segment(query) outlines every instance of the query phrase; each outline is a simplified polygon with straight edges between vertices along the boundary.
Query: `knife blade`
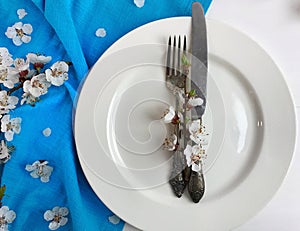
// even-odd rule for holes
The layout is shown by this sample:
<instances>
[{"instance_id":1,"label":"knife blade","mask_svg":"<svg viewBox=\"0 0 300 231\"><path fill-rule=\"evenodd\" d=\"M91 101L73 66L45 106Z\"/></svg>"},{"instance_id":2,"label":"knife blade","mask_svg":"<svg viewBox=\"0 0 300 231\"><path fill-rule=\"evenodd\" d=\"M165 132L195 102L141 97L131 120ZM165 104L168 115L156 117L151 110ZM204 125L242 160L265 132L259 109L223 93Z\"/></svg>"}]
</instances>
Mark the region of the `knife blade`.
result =
<instances>
[{"instance_id":1,"label":"knife blade","mask_svg":"<svg viewBox=\"0 0 300 231\"><path fill-rule=\"evenodd\" d=\"M204 13L203 9L200 3L197 2L192 4L192 32L191 51L192 55L191 62L191 77L189 85L190 86L190 90L194 90L197 96L203 99L203 104L194 108L191 112L191 116L192 120L196 120L200 119L200 123L202 124L202 115L204 114L206 106L207 84L207 67L208 63L207 58L207 44L206 25ZM205 184L204 177L202 169L202 163L200 160L199 164L201 168L200 172L191 171L188 186L188 190L190 195L193 202L198 203L204 195L205 189Z\"/></svg>"},{"instance_id":2,"label":"knife blade","mask_svg":"<svg viewBox=\"0 0 300 231\"><path fill-rule=\"evenodd\" d=\"M200 119L204 113L206 107L207 83L207 68L208 64L207 57L207 35L205 18L203 9L200 3L197 2L192 4L192 32L191 51L192 55L191 62L191 89L195 90L197 97L203 98L203 104L195 108L192 112L192 120Z\"/></svg>"}]
</instances>

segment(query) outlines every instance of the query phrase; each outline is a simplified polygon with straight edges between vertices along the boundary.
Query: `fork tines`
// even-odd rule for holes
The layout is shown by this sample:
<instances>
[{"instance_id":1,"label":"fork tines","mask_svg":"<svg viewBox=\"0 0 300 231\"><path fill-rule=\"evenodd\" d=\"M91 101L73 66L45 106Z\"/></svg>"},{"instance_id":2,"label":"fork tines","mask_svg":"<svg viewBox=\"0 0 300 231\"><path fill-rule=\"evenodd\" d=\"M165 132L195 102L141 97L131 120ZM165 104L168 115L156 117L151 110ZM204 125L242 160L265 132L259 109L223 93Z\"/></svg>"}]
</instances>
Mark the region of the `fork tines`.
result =
<instances>
[{"instance_id":1,"label":"fork tines","mask_svg":"<svg viewBox=\"0 0 300 231\"><path fill-rule=\"evenodd\" d=\"M186 54L186 47L187 41L186 36L184 36L183 49L182 51L181 46L181 36L178 36L178 45L177 42L177 38L175 35L173 38L173 45L172 42L172 38L173 37L169 36L168 43L167 57L166 66L166 77L169 77L174 78L174 77L182 75L182 65L181 61L182 57L181 58L182 54Z\"/></svg>"}]
</instances>

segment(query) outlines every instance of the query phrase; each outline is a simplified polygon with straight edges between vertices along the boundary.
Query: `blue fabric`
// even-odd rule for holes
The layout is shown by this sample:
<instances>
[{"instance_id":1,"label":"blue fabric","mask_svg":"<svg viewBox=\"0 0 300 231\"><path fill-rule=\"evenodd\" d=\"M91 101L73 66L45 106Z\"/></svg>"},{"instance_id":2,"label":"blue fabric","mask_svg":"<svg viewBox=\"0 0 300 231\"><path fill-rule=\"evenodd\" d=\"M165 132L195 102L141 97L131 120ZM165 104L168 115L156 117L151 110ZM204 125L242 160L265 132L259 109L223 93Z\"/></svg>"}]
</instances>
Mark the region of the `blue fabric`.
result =
<instances>
[{"instance_id":1,"label":"blue fabric","mask_svg":"<svg viewBox=\"0 0 300 231\"><path fill-rule=\"evenodd\" d=\"M107 217L113 214L97 197L88 184L83 174L77 159L72 130L72 119L73 101L76 95L80 82L85 78L88 71L107 48L119 38L131 30L148 22L163 18L175 16L186 16L191 14L191 6L192 0L146 0L144 8L139 8L134 5L133 0L112 1L106 0L31 0L0 0L0 47L7 47L14 58L21 57L25 58L27 53L34 52L52 56L51 64L59 60L69 61L73 63L69 72L69 80L61 87L52 86L47 94L41 97L41 101L34 107L27 105L19 106L10 113L11 117L22 117L21 133L15 136L11 144L17 147L11 159L4 165L1 180L1 185L5 184L7 189L2 202L16 212L17 216L14 222L9 225L10 230L48 230L48 223L43 217L44 212L56 206L63 206L69 208L68 223L59 230L119 230L123 229L124 221L116 225L109 222ZM17 48L4 34L8 27L19 21L33 25L32 41ZM25 169L26 164L30 164L37 160L47 160L54 169L49 183L43 183L38 179L33 179ZM100 27L106 28L107 33L106 37L102 38L95 37L95 31ZM29 13L23 20L18 19L16 12L19 8L23 8ZM50 137L45 137L41 132L48 127L53 131ZM206 11L212 0L200 0Z\"/></svg>"}]
</instances>

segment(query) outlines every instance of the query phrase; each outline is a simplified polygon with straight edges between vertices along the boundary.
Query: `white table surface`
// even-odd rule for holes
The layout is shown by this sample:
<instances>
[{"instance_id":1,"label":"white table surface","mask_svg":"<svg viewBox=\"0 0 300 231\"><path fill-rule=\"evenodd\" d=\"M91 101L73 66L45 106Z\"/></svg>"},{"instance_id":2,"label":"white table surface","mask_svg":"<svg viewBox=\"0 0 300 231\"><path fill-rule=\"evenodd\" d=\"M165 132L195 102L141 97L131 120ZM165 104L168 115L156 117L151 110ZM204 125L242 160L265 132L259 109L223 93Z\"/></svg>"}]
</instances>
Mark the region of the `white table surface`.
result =
<instances>
[{"instance_id":1,"label":"white table surface","mask_svg":"<svg viewBox=\"0 0 300 231\"><path fill-rule=\"evenodd\" d=\"M294 98L297 116L300 119L300 0L214 0L207 14L208 18L215 19L226 23L242 31L252 38L269 53L284 75ZM281 187L266 207L250 220L234 231L300 231L300 139L298 135L294 157L287 176ZM123 230L130 231L137 230L126 224ZM297 126L300 131L300 122Z\"/></svg>"}]
</instances>

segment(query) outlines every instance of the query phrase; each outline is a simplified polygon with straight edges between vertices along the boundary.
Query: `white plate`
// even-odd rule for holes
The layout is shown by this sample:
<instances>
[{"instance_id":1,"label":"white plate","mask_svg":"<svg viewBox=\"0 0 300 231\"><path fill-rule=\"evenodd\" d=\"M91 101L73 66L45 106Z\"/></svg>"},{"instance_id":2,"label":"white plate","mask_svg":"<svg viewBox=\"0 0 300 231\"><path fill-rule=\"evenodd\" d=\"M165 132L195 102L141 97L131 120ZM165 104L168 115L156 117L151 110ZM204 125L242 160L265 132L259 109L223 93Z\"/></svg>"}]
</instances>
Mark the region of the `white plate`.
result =
<instances>
[{"instance_id":1,"label":"white plate","mask_svg":"<svg viewBox=\"0 0 300 231\"><path fill-rule=\"evenodd\" d=\"M174 196L167 182L172 161L171 154L159 148L168 131L159 119L167 105L173 102L173 97L166 88L164 82L164 74L165 44L169 35L187 35L190 39L191 17L179 17L161 20L145 25L127 34L110 47L92 69L85 82L79 97L75 119L75 138L79 159L86 177L97 195L111 210L127 222L143 230L229 230L241 224L255 214L270 200L281 184L287 172L294 150L296 132L295 111L289 90L279 69L269 56L252 40L237 30L218 22L207 20L209 53L208 105L204 120L210 136L205 167L206 192L204 198L197 204L192 203L186 193L180 200Z\"/></svg>"}]
</instances>

